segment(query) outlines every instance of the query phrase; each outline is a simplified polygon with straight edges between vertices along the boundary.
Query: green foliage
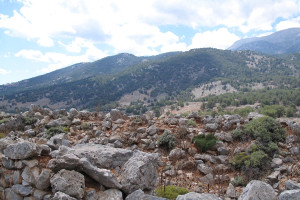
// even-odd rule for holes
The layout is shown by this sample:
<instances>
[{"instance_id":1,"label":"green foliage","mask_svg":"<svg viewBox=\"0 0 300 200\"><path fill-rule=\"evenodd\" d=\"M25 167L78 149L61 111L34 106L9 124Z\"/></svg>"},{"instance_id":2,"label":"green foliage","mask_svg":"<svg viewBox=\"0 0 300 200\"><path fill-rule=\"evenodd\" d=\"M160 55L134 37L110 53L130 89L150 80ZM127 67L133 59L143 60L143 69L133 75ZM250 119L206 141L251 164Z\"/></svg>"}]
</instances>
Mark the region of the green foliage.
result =
<instances>
[{"instance_id":1,"label":"green foliage","mask_svg":"<svg viewBox=\"0 0 300 200\"><path fill-rule=\"evenodd\" d=\"M37 122L38 119L36 118L24 117L24 121L25 125L32 125Z\"/></svg>"},{"instance_id":2,"label":"green foliage","mask_svg":"<svg viewBox=\"0 0 300 200\"><path fill-rule=\"evenodd\" d=\"M205 152L209 150L216 144L217 140L217 139L213 134L209 134L205 135L206 134L200 134L202 135L198 135L193 138L193 142L198 150L202 152Z\"/></svg>"},{"instance_id":3,"label":"green foliage","mask_svg":"<svg viewBox=\"0 0 300 200\"><path fill-rule=\"evenodd\" d=\"M236 129L231 132L231 133L234 140L245 140L246 138L246 137L242 129Z\"/></svg>"},{"instance_id":4,"label":"green foliage","mask_svg":"<svg viewBox=\"0 0 300 200\"><path fill-rule=\"evenodd\" d=\"M250 160L250 156L245 152L243 152L241 153L236 154L230 162L236 169L241 169L242 166L246 164L244 163Z\"/></svg>"},{"instance_id":5,"label":"green foliage","mask_svg":"<svg viewBox=\"0 0 300 200\"><path fill-rule=\"evenodd\" d=\"M159 135L158 142L159 147L169 149L173 149L176 145L176 137L169 131L165 131L160 137Z\"/></svg>"},{"instance_id":6,"label":"green foliage","mask_svg":"<svg viewBox=\"0 0 300 200\"><path fill-rule=\"evenodd\" d=\"M0 120L0 124L8 122L10 120L7 118L2 118L4 119Z\"/></svg>"},{"instance_id":7,"label":"green foliage","mask_svg":"<svg viewBox=\"0 0 300 200\"><path fill-rule=\"evenodd\" d=\"M283 116L284 114L285 116L285 107L280 105L267 105L263 107L261 111L262 114L275 118L278 118Z\"/></svg>"},{"instance_id":8,"label":"green foliage","mask_svg":"<svg viewBox=\"0 0 300 200\"><path fill-rule=\"evenodd\" d=\"M241 187L246 186L246 182L242 176L237 176L233 178L235 179L230 182L236 187L241 186L243 186Z\"/></svg>"},{"instance_id":9,"label":"green foliage","mask_svg":"<svg viewBox=\"0 0 300 200\"><path fill-rule=\"evenodd\" d=\"M187 193L189 192L186 188L173 186L174 185L167 185L169 186L165 186L165 190L164 192L164 187L161 187L156 189L156 193L158 197L162 197L172 200L176 200L176 199L178 195L182 195Z\"/></svg>"},{"instance_id":10,"label":"green foliage","mask_svg":"<svg viewBox=\"0 0 300 200\"><path fill-rule=\"evenodd\" d=\"M188 127L189 126L195 127L197 125L196 121L195 121L191 119L189 119L189 121L188 119L186 123Z\"/></svg>"},{"instance_id":11,"label":"green foliage","mask_svg":"<svg viewBox=\"0 0 300 200\"><path fill-rule=\"evenodd\" d=\"M271 142L275 142L275 143L284 141L285 140L285 136L286 134L285 129L282 128L279 123L274 120L273 118L269 117L261 117L251 121L247 124L244 127L243 133L247 136L250 136L258 141L263 144L268 144Z\"/></svg>"},{"instance_id":12,"label":"green foliage","mask_svg":"<svg viewBox=\"0 0 300 200\"><path fill-rule=\"evenodd\" d=\"M50 128L46 131L47 137L48 138L54 137L53 136L61 133L65 133L64 128L62 127L52 127Z\"/></svg>"},{"instance_id":13,"label":"green foliage","mask_svg":"<svg viewBox=\"0 0 300 200\"><path fill-rule=\"evenodd\" d=\"M289 117L294 117L296 112L297 112L297 110L295 106L289 106L286 110L286 116Z\"/></svg>"},{"instance_id":14,"label":"green foliage","mask_svg":"<svg viewBox=\"0 0 300 200\"><path fill-rule=\"evenodd\" d=\"M4 133L0 133L0 138L2 138L6 137Z\"/></svg>"},{"instance_id":15,"label":"green foliage","mask_svg":"<svg viewBox=\"0 0 300 200\"><path fill-rule=\"evenodd\" d=\"M245 165L248 166L253 167L251 168L259 167L257 168L262 168L268 159L268 155L262 151L260 150L258 151L256 151L250 154L250 160L245 161Z\"/></svg>"},{"instance_id":16,"label":"green foliage","mask_svg":"<svg viewBox=\"0 0 300 200\"><path fill-rule=\"evenodd\" d=\"M233 114L237 114L243 117L247 117L249 113L254 111L254 109L252 107L248 106L243 108L237 109L236 108L233 112Z\"/></svg>"}]
</instances>

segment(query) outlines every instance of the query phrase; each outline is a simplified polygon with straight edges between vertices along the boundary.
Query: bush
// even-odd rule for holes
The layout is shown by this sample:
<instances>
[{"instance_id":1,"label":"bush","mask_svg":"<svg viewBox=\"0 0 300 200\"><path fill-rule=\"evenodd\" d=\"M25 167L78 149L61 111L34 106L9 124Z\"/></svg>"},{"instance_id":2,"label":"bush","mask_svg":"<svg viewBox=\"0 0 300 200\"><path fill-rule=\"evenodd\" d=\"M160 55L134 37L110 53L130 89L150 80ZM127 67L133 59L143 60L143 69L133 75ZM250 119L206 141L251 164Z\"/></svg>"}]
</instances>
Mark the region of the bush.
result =
<instances>
[{"instance_id":1,"label":"bush","mask_svg":"<svg viewBox=\"0 0 300 200\"><path fill-rule=\"evenodd\" d=\"M245 165L245 162L250 160L250 156L245 152L241 152L243 153L236 154L230 162L230 164L232 164L236 169L240 169L241 167Z\"/></svg>"},{"instance_id":2,"label":"bush","mask_svg":"<svg viewBox=\"0 0 300 200\"><path fill-rule=\"evenodd\" d=\"M32 125L37 122L38 119L36 118L25 117L24 120L25 125Z\"/></svg>"},{"instance_id":3,"label":"bush","mask_svg":"<svg viewBox=\"0 0 300 200\"><path fill-rule=\"evenodd\" d=\"M202 152L205 152L209 150L216 144L217 140L217 138L212 134L205 135L203 134L201 135L196 136L193 138L193 142L198 150Z\"/></svg>"},{"instance_id":4,"label":"bush","mask_svg":"<svg viewBox=\"0 0 300 200\"><path fill-rule=\"evenodd\" d=\"M6 137L4 133L0 133L0 139Z\"/></svg>"},{"instance_id":5,"label":"bush","mask_svg":"<svg viewBox=\"0 0 300 200\"><path fill-rule=\"evenodd\" d=\"M63 127L53 127L49 128L46 132L46 133L48 136L47 137L48 139L54 136L55 135L62 133L67 133L65 132Z\"/></svg>"},{"instance_id":6,"label":"bush","mask_svg":"<svg viewBox=\"0 0 300 200\"><path fill-rule=\"evenodd\" d=\"M258 151L254 151L256 152L251 153L250 158L250 160L245 161L246 166L249 166L253 168L263 168L264 164L266 164L266 163L268 159L268 155L262 151L260 150Z\"/></svg>"},{"instance_id":7,"label":"bush","mask_svg":"<svg viewBox=\"0 0 300 200\"><path fill-rule=\"evenodd\" d=\"M7 118L2 118L4 119L0 120L0 124L8 122L10 120Z\"/></svg>"},{"instance_id":8,"label":"bush","mask_svg":"<svg viewBox=\"0 0 300 200\"><path fill-rule=\"evenodd\" d=\"M239 129L236 129L231 132L231 133L234 140L245 140L246 138L245 134L244 134L243 130Z\"/></svg>"},{"instance_id":9,"label":"bush","mask_svg":"<svg viewBox=\"0 0 300 200\"><path fill-rule=\"evenodd\" d=\"M183 195L189 192L186 188L173 186L174 185L167 185L169 186L165 186L165 190L164 192L164 187L157 188L156 191L157 196L166 198L171 200L175 200L176 199L178 195Z\"/></svg>"},{"instance_id":10,"label":"bush","mask_svg":"<svg viewBox=\"0 0 300 200\"><path fill-rule=\"evenodd\" d=\"M280 124L273 119L274 118L269 117L265 116L267 117L262 117L255 119L251 121L247 124L244 127L243 133L247 136L249 136L248 135L262 143L264 145L268 144L267 145L271 142L277 143L278 142L283 142L285 139L285 133L286 135L285 129L281 128Z\"/></svg>"},{"instance_id":11,"label":"bush","mask_svg":"<svg viewBox=\"0 0 300 200\"><path fill-rule=\"evenodd\" d=\"M158 142L159 147L170 149L174 148L176 145L176 137L169 131L165 131L160 137L159 135Z\"/></svg>"},{"instance_id":12,"label":"bush","mask_svg":"<svg viewBox=\"0 0 300 200\"><path fill-rule=\"evenodd\" d=\"M187 124L186 122L187 126L189 126L195 127L197 125L196 121L195 121L191 119L187 120Z\"/></svg>"},{"instance_id":13,"label":"bush","mask_svg":"<svg viewBox=\"0 0 300 200\"><path fill-rule=\"evenodd\" d=\"M261 111L262 114L269 116L273 118L277 118L282 117L285 113L285 107L280 105L271 105L269 106L264 106Z\"/></svg>"},{"instance_id":14,"label":"bush","mask_svg":"<svg viewBox=\"0 0 300 200\"><path fill-rule=\"evenodd\" d=\"M243 108L237 109L235 109L233 113L234 114L238 114L243 117L247 117L249 113L254 111L254 109L252 107L248 106Z\"/></svg>"},{"instance_id":15,"label":"bush","mask_svg":"<svg viewBox=\"0 0 300 200\"><path fill-rule=\"evenodd\" d=\"M242 176L238 176L233 178L235 179L230 182L236 187L241 186L246 186L246 182Z\"/></svg>"}]
</instances>

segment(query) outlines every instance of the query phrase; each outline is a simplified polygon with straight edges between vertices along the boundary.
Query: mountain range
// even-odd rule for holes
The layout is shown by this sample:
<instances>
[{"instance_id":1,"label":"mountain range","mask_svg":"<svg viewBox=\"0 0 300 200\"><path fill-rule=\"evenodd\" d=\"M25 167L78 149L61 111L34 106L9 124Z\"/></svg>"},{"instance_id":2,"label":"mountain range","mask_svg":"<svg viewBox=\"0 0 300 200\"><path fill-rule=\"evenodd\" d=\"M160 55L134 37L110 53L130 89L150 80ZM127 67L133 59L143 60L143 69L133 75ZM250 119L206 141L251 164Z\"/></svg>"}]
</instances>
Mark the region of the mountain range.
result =
<instances>
[{"instance_id":1,"label":"mountain range","mask_svg":"<svg viewBox=\"0 0 300 200\"><path fill-rule=\"evenodd\" d=\"M232 50L250 50L259 52L267 54L283 54L300 52L300 28L289 28L291 29L287 29L279 31L267 36L262 37L258 37L243 39L236 42L230 47L227 49Z\"/></svg>"},{"instance_id":2,"label":"mountain range","mask_svg":"<svg viewBox=\"0 0 300 200\"><path fill-rule=\"evenodd\" d=\"M100 107L104 109L118 105L122 99L133 97L149 106L161 98L170 98L176 100L183 94L191 99L195 99L192 90L216 81L220 81L224 88L231 86L236 92L259 84L270 86L274 88L294 88L299 89L300 65L300 53L294 53L300 50L296 42L300 41L298 35L299 29L288 29L265 37L242 40L237 42L227 50L221 50L209 48L195 49L185 52L173 52L161 54L156 56L140 57L125 53L120 54L89 63L80 63L37 77L7 85L0 85L0 109L7 111L24 110L32 103L56 109L61 108L95 109ZM281 54L290 51L294 54ZM262 54L258 49L263 49ZM250 50L246 50L247 44ZM257 47L256 50L249 47ZM275 49L280 47L282 51Z\"/></svg>"}]
</instances>

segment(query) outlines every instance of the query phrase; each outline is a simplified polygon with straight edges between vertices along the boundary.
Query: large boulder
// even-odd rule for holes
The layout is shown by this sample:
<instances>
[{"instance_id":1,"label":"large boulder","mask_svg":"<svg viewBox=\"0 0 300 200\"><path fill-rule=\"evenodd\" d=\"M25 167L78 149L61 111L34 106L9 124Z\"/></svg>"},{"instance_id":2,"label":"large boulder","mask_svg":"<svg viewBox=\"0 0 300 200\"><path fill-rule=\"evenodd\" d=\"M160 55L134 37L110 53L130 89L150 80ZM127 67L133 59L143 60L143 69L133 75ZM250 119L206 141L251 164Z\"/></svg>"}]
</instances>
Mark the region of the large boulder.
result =
<instances>
[{"instance_id":1,"label":"large boulder","mask_svg":"<svg viewBox=\"0 0 300 200\"><path fill-rule=\"evenodd\" d=\"M279 197L279 200L299 200L300 198L300 189L296 189L298 190L287 190L281 193Z\"/></svg>"},{"instance_id":2,"label":"large boulder","mask_svg":"<svg viewBox=\"0 0 300 200\"><path fill-rule=\"evenodd\" d=\"M125 163L120 172L120 174L119 179L123 187L122 189L125 193L129 194L136 190L141 189L150 191L154 189L156 185L158 174L157 175L158 159L158 155L156 154L151 154L138 151L136 151L132 157Z\"/></svg>"},{"instance_id":3,"label":"large boulder","mask_svg":"<svg viewBox=\"0 0 300 200\"><path fill-rule=\"evenodd\" d=\"M48 140L46 144L52 149L58 150L56 149L60 148L58 147L62 145L70 147L71 145L71 143L68 139L67 141L66 134L64 133L59 134L55 135Z\"/></svg>"},{"instance_id":4,"label":"large boulder","mask_svg":"<svg viewBox=\"0 0 300 200\"><path fill-rule=\"evenodd\" d=\"M110 112L110 116L112 120L112 121L116 121L116 120L124 118L123 117L123 116L122 112L117 109L112 109Z\"/></svg>"},{"instance_id":5,"label":"large boulder","mask_svg":"<svg viewBox=\"0 0 300 200\"><path fill-rule=\"evenodd\" d=\"M168 200L165 198L163 198L150 195L146 194L140 189L135 191L134 192L127 196L125 200Z\"/></svg>"},{"instance_id":6,"label":"large boulder","mask_svg":"<svg viewBox=\"0 0 300 200\"><path fill-rule=\"evenodd\" d=\"M112 169L112 168L121 167L134 153L130 150L118 148L114 148L110 146L106 146L98 144L79 144L71 148L69 148L64 146L60 146L58 150L51 153L51 156L55 159L51 161L51 169L58 168L60 167L54 167L58 165L63 168L63 164L65 163L68 165L66 161L70 160L73 162L71 168L76 167L80 164L78 159L82 158L86 158L91 164L99 168Z\"/></svg>"},{"instance_id":7,"label":"large boulder","mask_svg":"<svg viewBox=\"0 0 300 200\"><path fill-rule=\"evenodd\" d=\"M62 192L78 199L82 199L84 195L85 186L85 182L84 177L83 175L75 171L71 171L63 169L56 173L55 175L51 177L50 181L53 192Z\"/></svg>"},{"instance_id":8,"label":"large boulder","mask_svg":"<svg viewBox=\"0 0 300 200\"><path fill-rule=\"evenodd\" d=\"M246 187L243 189L243 193L241 195L238 199L239 200L251 200L255 199L264 200L276 200L276 194L272 186L264 182L256 180L252 180L252 181L248 183Z\"/></svg>"},{"instance_id":9,"label":"large boulder","mask_svg":"<svg viewBox=\"0 0 300 200\"><path fill-rule=\"evenodd\" d=\"M178 200L222 200L221 198L213 194L201 193L189 192L189 193L182 195L177 195L179 196L175 199Z\"/></svg>"},{"instance_id":10,"label":"large boulder","mask_svg":"<svg viewBox=\"0 0 300 200\"><path fill-rule=\"evenodd\" d=\"M122 187L120 183L119 183L117 179L111 171L106 169L100 169L92 165L86 158L82 158L80 161L82 162L82 171L90 177L95 180L102 185L108 188L115 188L119 189Z\"/></svg>"},{"instance_id":11,"label":"large boulder","mask_svg":"<svg viewBox=\"0 0 300 200\"><path fill-rule=\"evenodd\" d=\"M14 144L8 145L6 149L4 149L4 155L9 158L12 159L27 159L38 155L41 153L41 149L40 148L39 149L37 144L26 141L22 141Z\"/></svg>"},{"instance_id":12,"label":"large boulder","mask_svg":"<svg viewBox=\"0 0 300 200\"><path fill-rule=\"evenodd\" d=\"M123 200L123 195L121 191L117 189L107 189L109 190L105 190L105 191L100 193L99 196L98 200Z\"/></svg>"},{"instance_id":13,"label":"large boulder","mask_svg":"<svg viewBox=\"0 0 300 200\"><path fill-rule=\"evenodd\" d=\"M113 147L96 144L79 144L74 147L74 149L72 149L70 153L72 153L75 155L80 158L85 158L94 165L100 168L104 168L109 169L119 167L129 160L128 159L134 154L131 150L117 148L113 148Z\"/></svg>"}]
</instances>

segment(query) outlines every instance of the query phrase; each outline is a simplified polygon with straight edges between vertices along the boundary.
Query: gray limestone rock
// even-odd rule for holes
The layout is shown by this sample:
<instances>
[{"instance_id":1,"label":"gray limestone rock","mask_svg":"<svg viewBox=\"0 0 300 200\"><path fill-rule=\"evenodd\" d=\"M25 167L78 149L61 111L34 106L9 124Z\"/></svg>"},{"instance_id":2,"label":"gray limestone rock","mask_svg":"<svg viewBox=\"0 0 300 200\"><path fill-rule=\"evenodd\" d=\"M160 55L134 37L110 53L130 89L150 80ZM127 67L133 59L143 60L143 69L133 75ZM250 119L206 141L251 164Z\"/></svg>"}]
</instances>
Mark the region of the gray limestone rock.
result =
<instances>
[{"instance_id":1,"label":"gray limestone rock","mask_svg":"<svg viewBox=\"0 0 300 200\"><path fill-rule=\"evenodd\" d=\"M117 189L107 189L109 190L105 190L105 191L100 193L99 196L98 200L123 200L123 195L121 191Z\"/></svg>"},{"instance_id":2,"label":"gray limestone rock","mask_svg":"<svg viewBox=\"0 0 300 200\"><path fill-rule=\"evenodd\" d=\"M66 134L64 133L59 134L55 135L48 140L46 144L52 149L56 150L60 147L59 146L65 145L64 146L70 147L71 146L70 141L66 139Z\"/></svg>"},{"instance_id":3,"label":"gray limestone rock","mask_svg":"<svg viewBox=\"0 0 300 200\"><path fill-rule=\"evenodd\" d=\"M214 136L223 141L228 142L232 142L233 140L232 135L230 133L224 132L218 132L214 134Z\"/></svg>"},{"instance_id":4,"label":"gray limestone rock","mask_svg":"<svg viewBox=\"0 0 300 200\"><path fill-rule=\"evenodd\" d=\"M33 192L33 188L30 186L26 186L18 184L17 185L13 185L12 188L14 192L22 196L28 196L32 194Z\"/></svg>"},{"instance_id":5,"label":"gray limestone rock","mask_svg":"<svg viewBox=\"0 0 300 200\"><path fill-rule=\"evenodd\" d=\"M102 185L108 188L116 188L120 189L122 187L120 183L118 182L117 178L113 175L111 171L106 169L100 169L92 165L91 164L86 158L82 158L80 161L82 162L82 171L90 177L95 180Z\"/></svg>"},{"instance_id":6,"label":"gray limestone rock","mask_svg":"<svg viewBox=\"0 0 300 200\"><path fill-rule=\"evenodd\" d=\"M210 173L212 173L212 168L205 164L198 164L197 169L202 173L206 175Z\"/></svg>"},{"instance_id":7,"label":"gray limestone rock","mask_svg":"<svg viewBox=\"0 0 300 200\"><path fill-rule=\"evenodd\" d=\"M37 180L36 188L41 189L39 190L44 190L48 188L50 185L50 178L52 174L52 171L48 169L44 168L43 168Z\"/></svg>"},{"instance_id":8,"label":"gray limestone rock","mask_svg":"<svg viewBox=\"0 0 300 200\"><path fill-rule=\"evenodd\" d=\"M212 131L213 132L217 130L218 128L218 124L216 123L207 123L209 124L205 124L205 129L208 131Z\"/></svg>"},{"instance_id":9,"label":"gray limestone rock","mask_svg":"<svg viewBox=\"0 0 300 200\"><path fill-rule=\"evenodd\" d=\"M291 180L287 180L285 183L285 186L286 190L295 190L300 189L300 184L295 182Z\"/></svg>"},{"instance_id":10,"label":"gray limestone rock","mask_svg":"<svg viewBox=\"0 0 300 200\"><path fill-rule=\"evenodd\" d=\"M85 182L84 177L83 175L75 171L71 171L63 169L57 173L53 176L51 177L50 181L52 189L53 192L57 192L59 191L69 195L78 199L82 199L84 195L85 186Z\"/></svg>"},{"instance_id":11,"label":"gray limestone rock","mask_svg":"<svg viewBox=\"0 0 300 200\"><path fill-rule=\"evenodd\" d=\"M23 197L20 195L14 192L15 191L11 188L6 188L4 191L4 195L3 195L5 199L6 200L23 200Z\"/></svg>"},{"instance_id":12,"label":"gray limestone rock","mask_svg":"<svg viewBox=\"0 0 300 200\"><path fill-rule=\"evenodd\" d=\"M255 199L266 200L275 200L277 199L276 194L272 186L264 182L256 180L252 180L252 181L248 183L246 187L243 189L243 193L241 195L238 199L239 200L251 200Z\"/></svg>"},{"instance_id":13,"label":"gray limestone rock","mask_svg":"<svg viewBox=\"0 0 300 200\"><path fill-rule=\"evenodd\" d=\"M81 167L82 163L81 163L79 158L73 154L71 154L67 153L67 154L60 156L55 157L57 158L52 159L48 162L48 166L46 166L55 172L56 172L62 169L66 169L70 170L77 169Z\"/></svg>"},{"instance_id":14,"label":"gray limestone rock","mask_svg":"<svg viewBox=\"0 0 300 200\"><path fill-rule=\"evenodd\" d=\"M279 195L279 200L299 200L300 198L300 189L296 189L298 190L287 190L283 192Z\"/></svg>"},{"instance_id":15,"label":"gray limestone rock","mask_svg":"<svg viewBox=\"0 0 300 200\"><path fill-rule=\"evenodd\" d=\"M21 175L23 179L22 183L27 185L31 185L34 186L36 185L39 174L39 168L35 167L34 168L26 167L25 167Z\"/></svg>"},{"instance_id":16,"label":"gray limestone rock","mask_svg":"<svg viewBox=\"0 0 300 200\"><path fill-rule=\"evenodd\" d=\"M170 161L176 161L181 159L185 157L185 155L186 155L184 150L178 148L171 150L171 151L168 157Z\"/></svg>"},{"instance_id":17,"label":"gray limestone rock","mask_svg":"<svg viewBox=\"0 0 300 200\"><path fill-rule=\"evenodd\" d=\"M203 194L192 192L190 192L184 195L177 195L179 196L175 199L178 200L222 200L221 198L213 194L201 193Z\"/></svg>"},{"instance_id":18,"label":"gray limestone rock","mask_svg":"<svg viewBox=\"0 0 300 200\"><path fill-rule=\"evenodd\" d=\"M151 154L138 151L136 151L132 157L124 164L120 172L120 174L119 179L123 187L122 189L125 193L129 194L138 189L147 190L153 190L156 185L157 178L158 176L157 172L158 162L158 155L156 154Z\"/></svg>"},{"instance_id":19,"label":"gray limestone rock","mask_svg":"<svg viewBox=\"0 0 300 200\"><path fill-rule=\"evenodd\" d=\"M4 155L9 158L12 159L27 159L36 156L40 154L37 144L26 141L22 141L17 143L8 145L4 151Z\"/></svg>"},{"instance_id":20,"label":"gray limestone rock","mask_svg":"<svg viewBox=\"0 0 300 200\"><path fill-rule=\"evenodd\" d=\"M123 117L123 116L122 112L117 109L112 109L110 112L110 116L112 120L112 121L116 121L116 120L124 118Z\"/></svg>"},{"instance_id":21,"label":"gray limestone rock","mask_svg":"<svg viewBox=\"0 0 300 200\"><path fill-rule=\"evenodd\" d=\"M127 196L125 200L166 200L168 199L164 198L153 196L146 194L140 189L137 190L133 192L129 195Z\"/></svg>"},{"instance_id":22,"label":"gray limestone rock","mask_svg":"<svg viewBox=\"0 0 300 200\"><path fill-rule=\"evenodd\" d=\"M98 167L98 168L102 168L109 169L119 167L129 160L128 159L134 154L131 150L116 148L111 147L98 144L78 144L71 149L69 153L71 153L75 155L79 158L83 158L84 157L92 164Z\"/></svg>"},{"instance_id":23,"label":"gray limestone rock","mask_svg":"<svg viewBox=\"0 0 300 200\"><path fill-rule=\"evenodd\" d=\"M56 192L53 198L51 199L54 200L76 200L76 198L74 198L62 192Z\"/></svg>"},{"instance_id":24,"label":"gray limestone rock","mask_svg":"<svg viewBox=\"0 0 300 200\"><path fill-rule=\"evenodd\" d=\"M154 125L153 125L149 127L146 131L147 134L151 136L152 136L158 133L158 130L156 126Z\"/></svg>"}]
</instances>

